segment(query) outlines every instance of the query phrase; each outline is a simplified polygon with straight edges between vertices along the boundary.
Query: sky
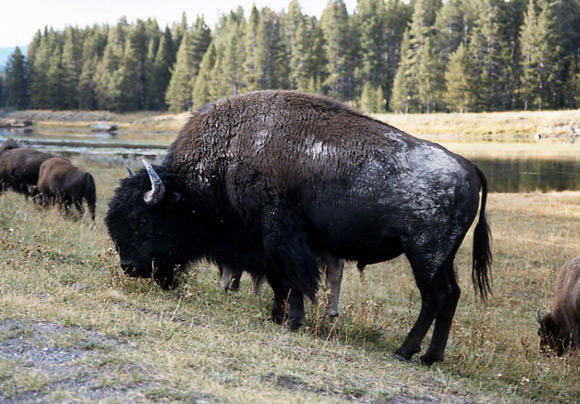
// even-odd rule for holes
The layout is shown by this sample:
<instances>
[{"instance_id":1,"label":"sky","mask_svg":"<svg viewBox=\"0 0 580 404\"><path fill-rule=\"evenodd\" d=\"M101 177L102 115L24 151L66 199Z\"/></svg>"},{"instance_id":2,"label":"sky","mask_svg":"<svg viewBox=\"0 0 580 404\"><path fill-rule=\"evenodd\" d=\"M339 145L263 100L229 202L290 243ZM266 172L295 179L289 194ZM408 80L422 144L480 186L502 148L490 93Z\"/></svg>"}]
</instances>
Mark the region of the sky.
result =
<instances>
[{"instance_id":1,"label":"sky","mask_svg":"<svg viewBox=\"0 0 580 404\"><path fill-rule=\"evenodd\" d=\"M287 8L290 0L115 0L11 0L2 5L0 13L0 48L27 45L39 29L43 30L46 25L62 32L68 24L82 28L90 25L107 23L112 26L124 15L130 23L139 18L155 17L161 28L181 20L181 14L185 12L189 23L194 22L197 15L203 15L208 26L213 29L220 15L242 6L246 19L253 4L260 9L266 5L276 12ZM304 14L319 17L329 0L299 0ZM357 0L344 0L349 13L353 13Z\"/></svg>"}]
</instances>

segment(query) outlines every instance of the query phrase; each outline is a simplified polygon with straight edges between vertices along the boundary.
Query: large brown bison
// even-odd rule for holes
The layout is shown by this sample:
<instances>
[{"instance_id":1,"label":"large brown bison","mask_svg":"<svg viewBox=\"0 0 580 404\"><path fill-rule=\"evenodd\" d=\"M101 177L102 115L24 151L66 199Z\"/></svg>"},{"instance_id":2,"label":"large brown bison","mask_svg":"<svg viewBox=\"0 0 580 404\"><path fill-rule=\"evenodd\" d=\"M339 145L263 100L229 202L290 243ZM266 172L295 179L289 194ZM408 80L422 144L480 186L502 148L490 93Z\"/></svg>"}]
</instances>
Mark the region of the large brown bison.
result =
<instances>
[{"instance_id":1,"label":"large brown bison","mask_svg":"<svg viewBox=\"0 0 580 404\"><path fill-rule=\"evenodd\" d=\"M44 161L55 156L48 153L28 148L18 147L18 144L11 139L7 139L1 146L0 159L0 192L11 189L28 197L30 195L29 188L37 185L40 167Z\"/></svg>"},{"instance_id":2,"label":"large brown bison","mask_svg":"<svg viewBox=\"0 0 580 404\"><path fill-rule=\"evenodd\" d=\"M257 275L265 275L274 292L271 318L294 330L304 323L304 294L314 300L320 276L316 257L322 252L358 262L360 266L389 260L403 254L408 258L421 296L421 309L417 321L396 353L395 358L407 361L420 350L423 339L434 321L434 330L428 350L420 359L425 364L442 361L460 292L453 263L457 251L477 215L482 190L479 219L474 231L472 279L483 298L490 292L489 271L491 256L489 228L485 218L487 184L483 172L472 163L436 144L416 138L327 98L290 91L259 91L221 101L198 110L189 120L170 149L162 165L153 167L148 164L133 177L123 179L110 203L105 221L110 235L119 253L121 266L129 276L154 277L163 287L175 287L174 269L185 267L188 262L205 258L233 268L247 268ZM290 313L285 318L287 301Z\"/></svg>"},{"instance_id":3,"label":"large brown bison","mask_svg":"<svg viewBox=\"0 0 580 404\"><path fill-rule=\"evenodd\" d=\"M559 271L556 282L551 312L541 318L539 309L537 313L537 320L540 325L539 333L540 337L540 347L542 351L546 353L551 351L560 357L569 348L580 348L580 256L564 264Z\"/></svg>"},{"instance_id":4,"label":"large brown bison","mask_svg":"<svg viewBox=\"0 0 580 404\"><path fill-rule=\"evenodd\" d=\"M55 157L47 160L41 164L38 185L38 189L42 203L50 205L55 204L59 205L65 211L69 209L71 205L74 205L80 214L84 216L83 200L86 201L92 220L95 220L96 194L96 189L93 177L89 172L75 166L69 161L59 157Z\"/></svg>"}]
</instances>

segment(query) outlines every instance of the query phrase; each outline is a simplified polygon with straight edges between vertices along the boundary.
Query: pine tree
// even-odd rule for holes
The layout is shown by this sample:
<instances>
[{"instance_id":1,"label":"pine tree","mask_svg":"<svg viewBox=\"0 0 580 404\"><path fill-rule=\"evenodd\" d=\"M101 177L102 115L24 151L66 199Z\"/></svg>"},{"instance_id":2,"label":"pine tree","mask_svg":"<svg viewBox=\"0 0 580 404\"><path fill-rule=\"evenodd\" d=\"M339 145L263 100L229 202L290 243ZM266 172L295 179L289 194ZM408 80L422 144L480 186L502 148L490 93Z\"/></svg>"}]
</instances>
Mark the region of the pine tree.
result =
<instances>
[{"instance_id":1,"label":"pine tree","mask_svg":"<svg viewBox=\"0 0 580 404\"><path fill-rule=\"evenodd\" d=\"M245 58L243 66L244 72L243 80L244 82L246 91L252 91L260 89L259 80L259 66L258 49L259 45L258 30L260 22L260 13L254 4L247 22L244 27L244 36Z\"/></svg>"},{"instance_id":2,"label":"pine tree","mask_svg":"<svg viewBox=\"0 0 580 404\"><path fill-rule=\"evenodd\" d=\"M198 17L193 31L188 31L181 41L176 60L165 98L170 110L175 111L184 111L190 109L193 105L192 93L196 78L199 72L199 68L203 55L207 49L211 40L211 32L207 27L202 17Z\"/></svg>"},{"instance_id":3,"label":"pine tree","mask_svg":"<svg viewBox=\"0 0 580 404\"><path fill-rule=\"evenodd\" d=\"M56 47L51 55L49 67L46 77L47 77L47 93L46 91L47 100L43 107L56 110L66 109L70 107L67 103L67 87L65 86L67 73L63 64L62 57L62 52L60 47Z\"/></svg>"},{"instance_id":4,"label":"pine tree","mask_svg":"<svg viewBox=\"0 0 580 404\"><path fill-rule=\"evenodd\" d=\"M320 22L324 36L325 41L324 46L327 62L326 69L326 77L323 84L325 91L332 96L342 100L354 99L354 56L356 45L355 37L351 29L349 15L343 0L330 0L326 8L323 10Z\"/></svg>"},{"instance_id":5,"label":"pine tree","mask_svg":"<svg viewBox=\"0 0 580 404\"><path fill-rule=\"evenodd\" d=\"M306 22L306 18L303 14L298 0L291 0L287 13L283 15L282 27L283 33L283 38L287 52L289 71L288 75L289 87L295 89L306 89L309 77L306 75L308 36Z\"/></svg>"},{"instance_id":6,"label":"pine tree","mask_svg":"<svg viewBox=\"0 0 580 404\"><path fill-rule=\"evenodd\" d=\"M556 97L560 84L558 80L560 76L560 49L555 22L551 9L546 1L542 1L542 9L538 15L535 9L534 1L530 0L521 33L522 65L523 72L522 77L521 90L525 108L534 107L541 109L548 107L556 107Z\"/></svg>"},{"instance_id":7,"label":"pine tree","mask_svg":"<svg viewBox=\"0 0 580 404\"><path fill-rule=\"evenodd\" d=\"M27 109L29 106L28 93L28 77L25 58L19 47L16 47L14 51L9 58L6 67L5 76L6 74L6 81L5 85L7 92L7 104L12 107L21 110Z\"/></svg>"},{"instance_id":8,"label":"pine tree","mask_svg":"<svg viewBox=\"0 0 580 404\"><path fill-rule=\"evenodd\" d=\"M442 102L443 71L437 63L431 39L434 34L434 28L435 14L440 4L439 0L418 0L415 5L411 25L401 46L401 60L395 80L395 85L393 89L393 107L397 110L402 110L412 112L431 112L439 108Z\"/></svg>"},{"instance_id":9,"label":"pine tree","mask_svg":"<svg viewBox=\"0 0 580 404\"><path fill-rule=\"evenodd\" d=\"M203 17L198 16L196 20L194 31L192 37L192 76L189 86L193 91L198 74L199 76L200 66L204 56L207 51L209 46L212 41L212 34ZM193 99L193 103L196 104L195 99Z\"/></svg>"},{"instance_id":10,"label":"pine tree","mask_svg":"<svg viewBox=\"0 0 580 404\"><path fill-rule=\"evenodd\" d=\"M119 22L114 27L108 31L107 42L102 55L95 69L95 89L98 109L111 109L113 104L116 104L114 108L118 110L117 100L119 96L119 89L114 86L121 84L119 79L126 72L117 72L115 81L113 81L113 76L120 68L124 55L128 25L125 18L121 18Z\"/></svg>"},{"instance_id":11,"label":"pine tree","mask_svg":"<svg viewBox=\"0 0 580 404\"><path fill-rule=\"evenodd\" d=\"M153 62L148 65L146 80L146 109L151 110L166 110L165 95L171 76L168 60L167 41L165 36L162 36L156 53L153 58ZM153 53L152 48L150 53Z\"/></svg>"},{"instance_id":12,"label":"pine tree","mask_svg":"<svg viewBox=\"0 0 580 404\"><path fill-rule=\"evenodd\" d=\"M185 12L183 12L179 23L174 23L172 27L172 36L174 40L173 44L173 48L177 53L183 39L186 35L188 31L188 27L187 18Z\"/></svg>"},{"instance_id":13,"label":"pine tree","mask_svg":"<svg viewBox=\"0 0 580 404\"><path fill-rule=\"evenodd\" d=\"M98 108L95 77L97 67L99 60L103 57L103 53L106 46L109 28L106 26L95 26L86 30L82 47L82 58L83 62L78 85L78 104L81 109L93 110Z\"/></svg>"},{"instance_id":14,"label":"pine tree","mask_svg":"<svg viewBox=\"0 0 580 404\"><path fill-rule=\"evenodd\" d=\"M394 80L391 97L391 109L396 112L408 113L412 109L411 102L412 92L411 94L412 87L408 81L409 77L406 71L406 66L410 63L408 54L410 53L410 31L406 30L401 43L401 59Z\"/></svg>"},{"instance_id":15,"label":"pine tree","mask_svg":"<svg viewBox=\"0 0 580 404\"><path fill-rule=\"evenodd\" d=\"M401 58L402 40L412 15L412 7L399 0L386 0L385 23L385 42L386 62L385 66L386 72L386 82L383 83L383 89L389 98L386 105L391 106L390 96L393 89L395 77Z\"/></svg>"},{"instance_id":16,"label":"pine tree","mask_svg":"<svg viewBox=\"0 0 580 404\"><path fill-rule=\"evenodd\" d=\"M194 105L198 107L208 103L213 99L210 86L211 80L211 73L215 65L217 56L216 53L215 44L212 42L208 48L200 64L200 70L195 82L193 93L193 97Z\"/></svg>"},{"instance_id":17,"label":"pine tree","mask_svg":"<svg viewBox=\"0 0 580 404\"><path fill-rule=\"evenodd\" d=\"M357 7L357 12L354 17L354 25L356 26L360 36L359 41L360 60L355 71L355 75L359 83L364 83L368 90L369 86L375 88L388 84L387 68L386 37L386 7L383 0L359 0ZM376 109L374 105L372 110Z\"/></svg>"},{"instance_id":18,"label":"pine tree","mask_svg":"<svg viewBox=\"0 0 580 404\"><path fill-rule=\"evenodd\" d=\"M48 108L51 102L48 92L48 72L52 55L57 45L57 34L51 29L45 28L44 32L41 36L37 46L33 49L34 61L30 66L30 92L31 104L33 108Z\"/></svg>"},{"instance_id":19,"label":"pine tree","mask_svg":"<svg viewBox=\"0 0 580 404\"><path fill-rule=\"evenodd\" d=\"M470 112L476 110L476 88L473 75L473 69L469 58L469 54L466 47L461 43L455 52L450 56L445 75L446 84L447 88L444 94L444 100L449 110L460 112Z\"/></svg>"},{"instance_id":20,"label":"pine tree","mask_svg":"<svg viewBox=\"0 0 580 404\"><path fill-rule=\"evenodd\" d=\"M443 4L437 15L434 27L436 39L435 44L435 50L445 65L450 56L456 51L460 44L467 45L467 33L471 24L464 9L464 0L449 0Z\"/></svg>"},{"instance_id":21,"label":"pine tree","mask_svg":"<svg viewBox=\"0 0 580 404\"><path fill-rule=\"evenodd\" d=\"M63 108L70 109L75 109L79 107L78 96L78 88L83 65L82 60L82 47L79 29L68 26L64 34L64 41L62 53L62 64L64 72L63 81L63 88L65 99L63 102Z\"/></svg>"},{"instance_id":22,"label":"pine tree","mask_svg":"<svg viewBox=\"0 0 580 404\"><path fill-rule=\"evenodd\" d=\"M170 111L179 112L189 110L192 105L192 89L191 84L193 77L192 67L193 59L193 53L191 35L189 31L183 38L177 54L177 58L174 66L165 99Z\"/></svg>"},{"instance_id":23,"label":"pine tree","mask_svg":"<svg viewBox=\"0 0 580 404\"><path fill-rule=\"evenodd\" d=\"M483 111L504 109L508 104L510 74L510 47L507 42L504 15L504 4L502 0L483 0L473 3L475 16L474 27L469 37L470 42L469 49L476 73L478 86L478 109Z\"/></svg>"}]
</instances>

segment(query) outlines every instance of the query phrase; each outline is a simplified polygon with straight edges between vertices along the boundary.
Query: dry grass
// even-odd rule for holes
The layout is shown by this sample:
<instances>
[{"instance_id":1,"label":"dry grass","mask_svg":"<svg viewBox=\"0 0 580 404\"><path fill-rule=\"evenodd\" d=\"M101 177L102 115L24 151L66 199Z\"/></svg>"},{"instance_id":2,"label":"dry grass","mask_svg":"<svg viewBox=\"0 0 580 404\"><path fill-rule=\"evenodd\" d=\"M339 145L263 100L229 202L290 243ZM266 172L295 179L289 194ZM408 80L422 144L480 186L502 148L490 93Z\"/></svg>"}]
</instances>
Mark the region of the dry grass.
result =
<instances>
[{"instance_id":1,"label":"dry grass","mask_svg":"<svg viewBox=\"0 0 580 404\"><path fill-rule=\"evenodd\" d=\"M411 134L424 136L439 140L472 141L482 140L487 141L527 141L534 140L539 133L549 137L566 137L570 132L570 128L577 128L578 135L580 135L580 110L567 110L565 111L530 111L479 113L465 113L405 114L382 114L375 117Z\"/></svg>"},{"instance_id":2,"label":"dry grass","mask_svg":"<svg viewBox=\"0 0 580 404\"><path fill-rule=\"evenodd\" d=\"M272 295L266 288L262 297L252 295L246 278L240 292L226 295L218 288L216 269L207 263L194 264L179 290L164 292L147 280L126 279L118 270L118 261L101 220L119 178L126 176L124 167L76 161L95 175L99 197L96 222L61 217L56 211L39 211L12 192L0 197L0 326L0 370L0 397L24 401L40 397L41 401L236 402L287 402L291 403L386 402L392 399L459 403L580 402L580 358L546 358L539 356L534 311L539 307L550 307L555 272L562 263L579 254L580 192L513 194L490 194L488 212L494 234L494 296L487 306L477 302L469 279L471 236L466 239L456 262L463 291L444 363L428 368L396 362L390 356L402 341L418 314L419 295L405 258L369 267L363 285L354 266L346 268L339 319L331 323L323 322L323 307L309 305L307 326L298 333L289 333L267 320ZM3 355L2 344L9 346L17 341L28 342L47 352L75 353L63 363L48 363L41 355L37 362ZM5 327L8 321L19 321L23 326ZM34 352L24 346L20 352ZM73 375L61 373L70 368Z\"/></svg>"}]
</instances>

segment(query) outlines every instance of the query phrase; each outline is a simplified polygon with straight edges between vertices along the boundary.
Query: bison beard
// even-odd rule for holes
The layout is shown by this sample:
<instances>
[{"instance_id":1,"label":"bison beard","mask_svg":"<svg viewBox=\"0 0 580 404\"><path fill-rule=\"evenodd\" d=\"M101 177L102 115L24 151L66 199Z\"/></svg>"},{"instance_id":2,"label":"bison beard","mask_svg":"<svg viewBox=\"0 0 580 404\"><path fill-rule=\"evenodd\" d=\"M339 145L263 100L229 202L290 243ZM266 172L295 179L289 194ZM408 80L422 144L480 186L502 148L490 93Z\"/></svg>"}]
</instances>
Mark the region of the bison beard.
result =
<instances>
[{"instance_id":1,"label":"bison beard","mask_svg":"<svg viewBox=\"0 0 580 404\"><path fill-rule=\"evenodd\" d=\"M204 257L229 268L249 268L256 276L265 276L274 291L272 319L295 329L304 323L304 294L314 300L320 276L316 257L325 252L335 256L359 262L359 266L380 262L405 254L411 265L422 299L419 318L394 356L407 361L420 350L422 341L434 321L435 325L429 349L420 359L425 364L443 360L450 328L460 294L453 265L455 255L477 214L480 188L482 193L479 221L474 233L472 279L483 300L490 291L489 270L491 259L489 228L485 219L487 185L483 172L469 161L435 144L415 138L397 129L363 115L327 98L288 91L262 91L247 94L204 107L192 116L170 149L163 165L139 171L135 176L123 179L112 200L105 220L111 237L119 252L122 267L131 275L156 278L165 287L175 286L173 269ZM290 313L285 317L287 302Z\"/></svg>"}]
</instances>

